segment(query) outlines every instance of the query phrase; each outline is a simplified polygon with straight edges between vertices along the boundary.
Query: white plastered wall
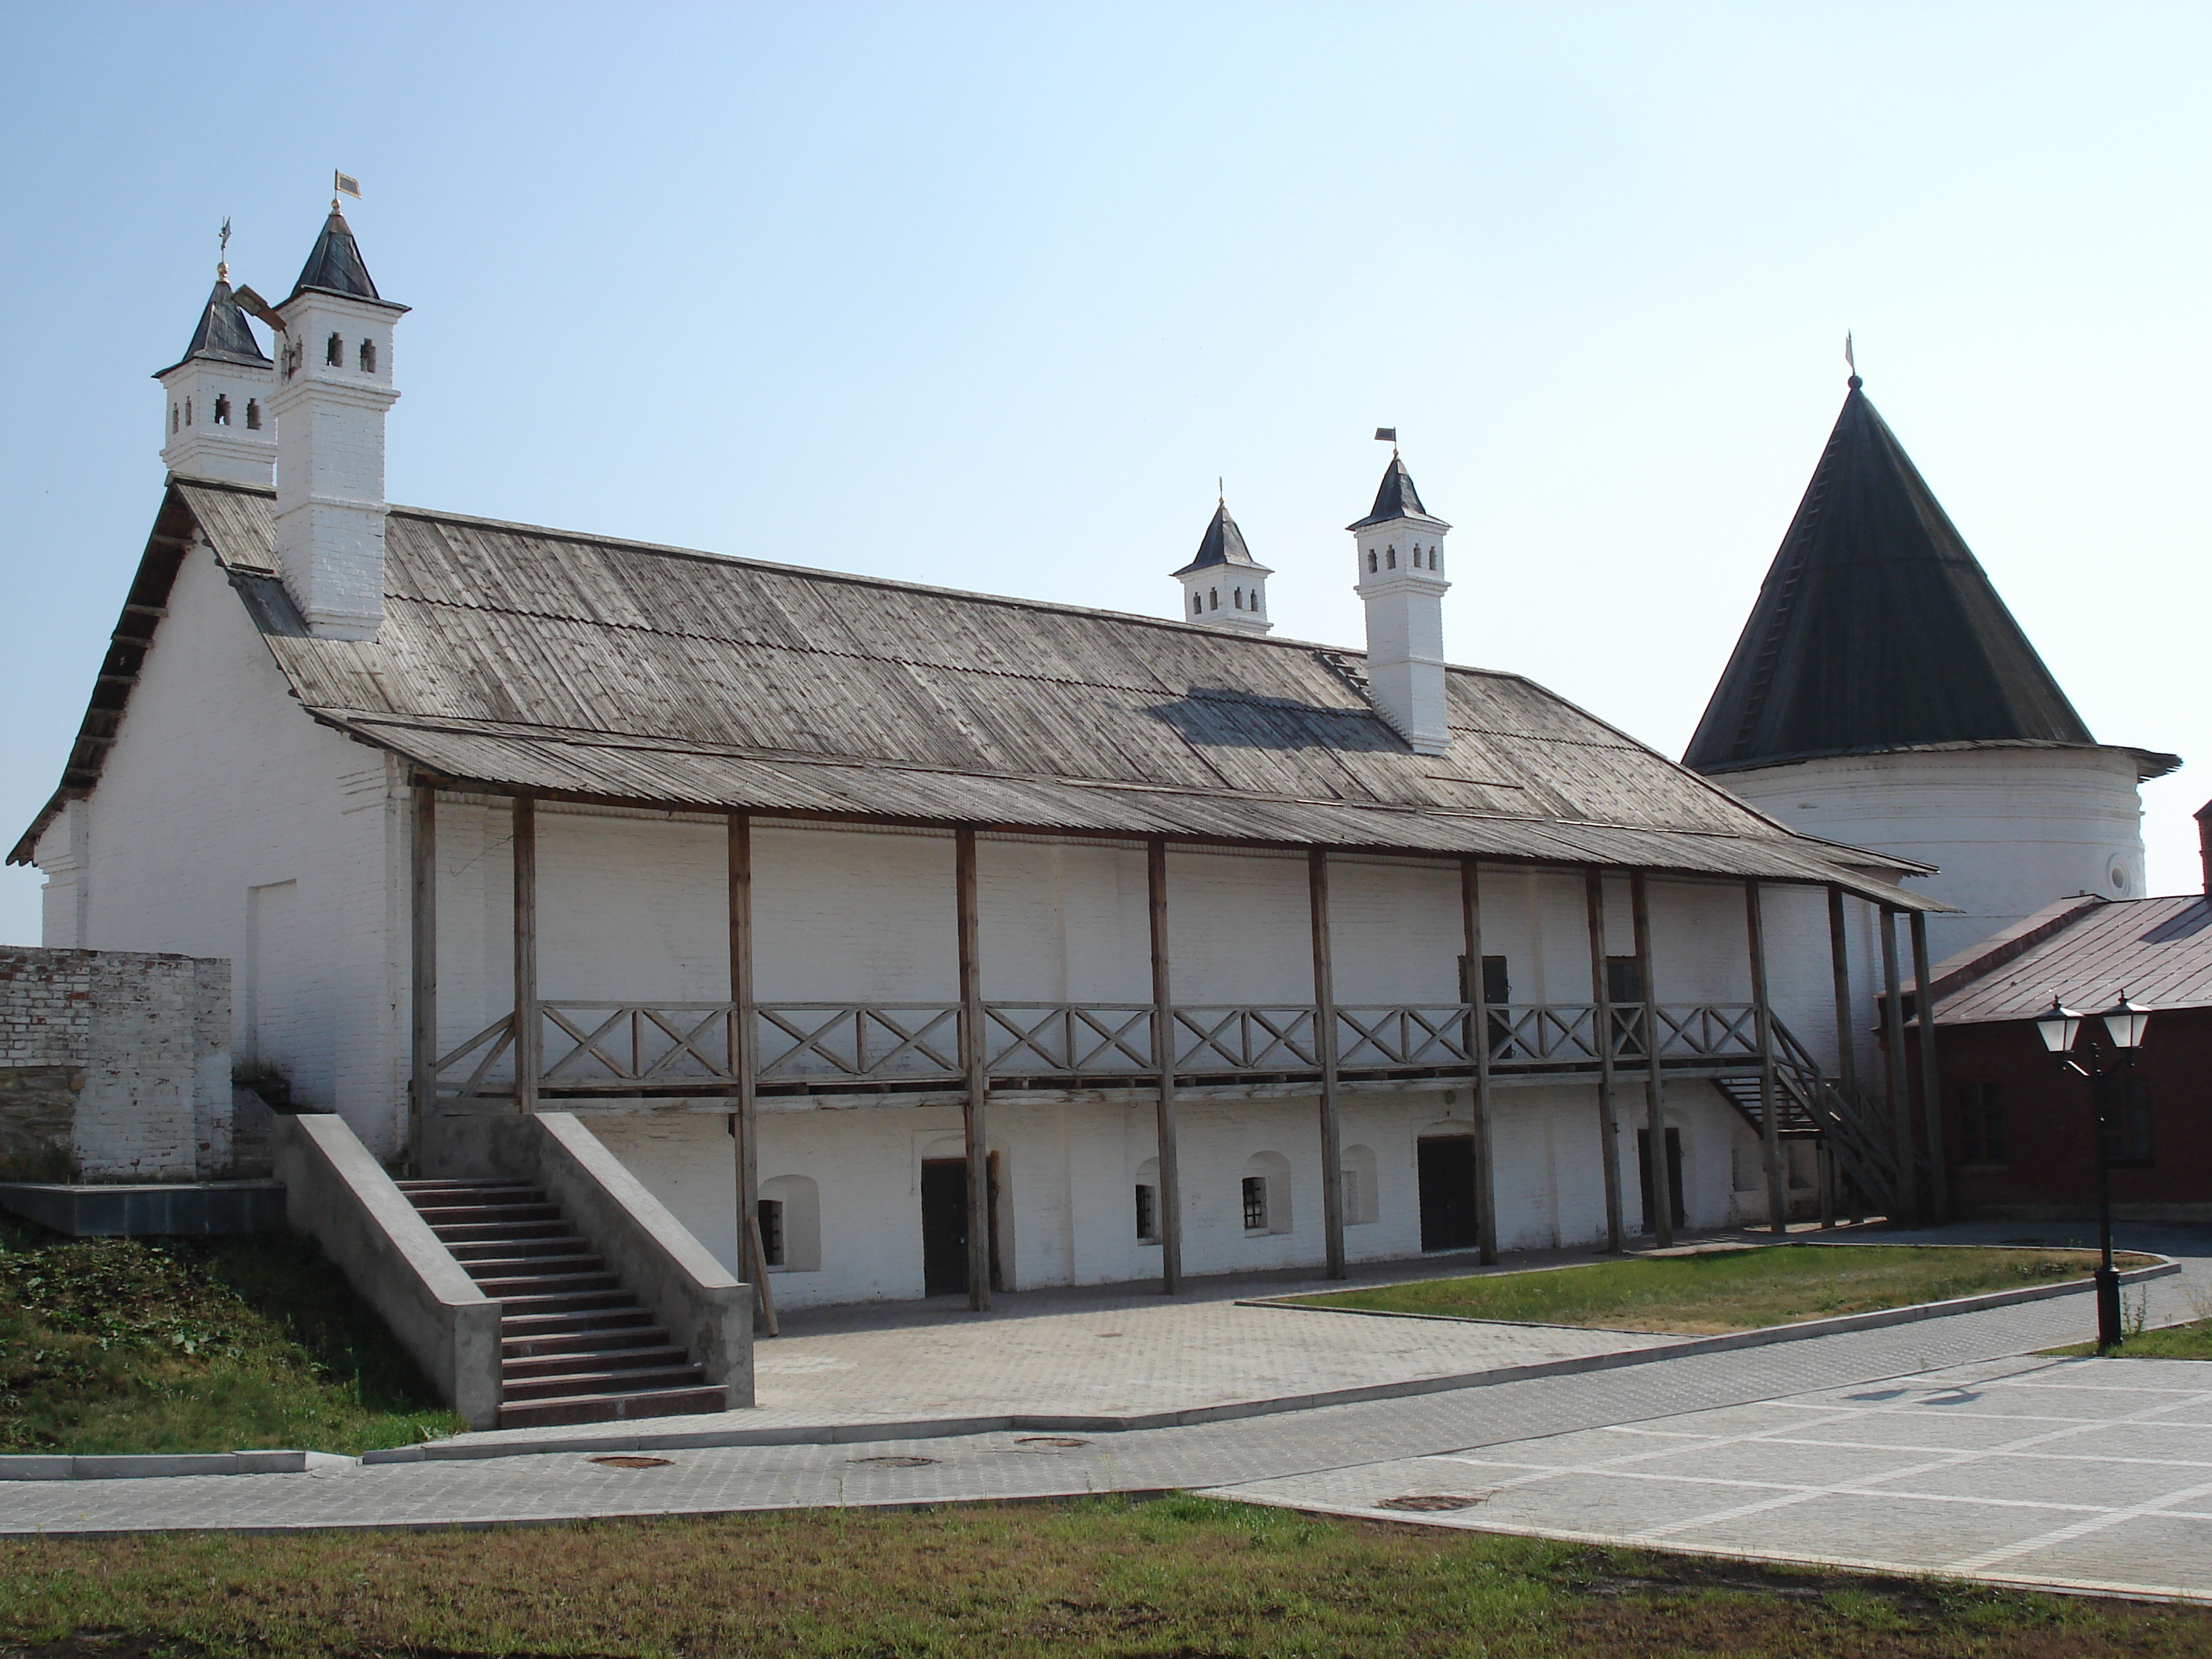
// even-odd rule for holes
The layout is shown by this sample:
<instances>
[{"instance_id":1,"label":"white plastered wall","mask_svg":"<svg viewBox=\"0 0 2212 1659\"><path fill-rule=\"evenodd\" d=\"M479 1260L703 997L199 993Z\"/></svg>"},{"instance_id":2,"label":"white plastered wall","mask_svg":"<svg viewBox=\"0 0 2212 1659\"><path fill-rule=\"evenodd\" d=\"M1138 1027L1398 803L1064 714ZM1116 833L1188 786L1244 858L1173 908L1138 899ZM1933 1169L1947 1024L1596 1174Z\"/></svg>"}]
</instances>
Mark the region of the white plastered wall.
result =
<instances>
[{"instance_id":1,"label":"white plastered wall","mask_svg":"<svg viewBox=\"0 0 2212 1659\"><path fill-rule=\"evenodd\" d=\"M399 1150L404 1037L397 1016L405 961L392 946L405 894L395 878L403 830L398 774L386 757L317 725L302 712L211 553L199 546L185 556L97 788L74 817L66 813L40 841L40 865L76 889L48 908L47 927L58 934L79 914L81 935L48 943L229 959L232 964L233 1058L272 1064L289 1079L300 1103L337 1110L380 1157Z\"/></svg>"}]
</instances>

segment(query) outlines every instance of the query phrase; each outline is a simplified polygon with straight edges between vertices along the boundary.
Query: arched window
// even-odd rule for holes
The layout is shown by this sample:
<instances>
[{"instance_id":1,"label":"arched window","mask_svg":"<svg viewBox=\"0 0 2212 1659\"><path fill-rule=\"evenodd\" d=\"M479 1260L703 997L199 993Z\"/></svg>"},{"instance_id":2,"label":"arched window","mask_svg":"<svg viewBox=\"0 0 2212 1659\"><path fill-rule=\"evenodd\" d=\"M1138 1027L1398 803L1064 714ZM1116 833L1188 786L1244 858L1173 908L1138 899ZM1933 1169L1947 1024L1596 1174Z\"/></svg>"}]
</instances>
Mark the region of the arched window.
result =
<instances>
[{"instance_id":1,"label":"arched window","mask_svg":"<svg viewBox=\"0 0 2212 1659\"><path fill-rule=\"evenodd\" d=\"M342 337L336 331L329 336L326 344L326 365L343 367L344 360L344 349Z\"/></svg>"},{"instance_id":2,"label":"arched window","mask_svg":"<svg viewBox=\"0 0 2212 1659\"><path fill-rule=\"evenodd\" d=\"M220 425L231 424L231 404L227 395L218 394L216 399L213 415L214 423Z\"/></svg>"},{"instance_id":3,"label":"arched window","mask_svg":"<svg viewBox=\"0 0 2212 1659\"><path fill-rule=\"evenodd\" d=\"M1378 1164L1374 1150L1362 1144L1346 1147L1342 1158L1343 1171L1345 1218L1346 1224L1370 1224L1379 1219Z\"/></svg>"},{"instance_id":4,"label":"arched window","mask_svg":"<svg viewBox=\"0 0 2212 1659\"><path fill-rule=\"evenodd\" d=\"M1428 551L1428 567L1431 571L1438 569L1437 560L1437 548L1433 544Z\"/></svg>"},{"instance_id":5,"label":"arched window","mask_svg":"<svg viewBox=\"0 0 2212 1659\"><path fill-rule=\"evenodd\" d=\"M373 340L365 338L361 341L358 352L359 368L365 373L374 373L377 366L376 349Z\"/></svg>"},{"instance_id":6,"label":"arched window","mask_svg":"<svg viewBox=\"0 0 2212 1659\"><path fill-rule=\"evenodd\" d=\"M1209 609L1217 611L1218 608L1218 588L1210 588L1208 592Z\"/></svg>"},{"instance_id":7,"label":"arched window","mask_svg":"<svg viewBox=\"0 0 2212 1659\"><path fill-rule=\"evenodd\" d=\"M1233 608L1240 611L1244 608L1243 599L1243 590L1240 587L1234 590L1232 594Z\"/></svg>"},{"instance_id":8,"label":"arched window","mask_svg":"<svg viewBox=\"0 0 2212 1659\"><path fill-rule=\"evenodd\" d=\"M1136 1237L1140 1243L1159 1243L1162 1237L1160 1216L1158 1160L1155 1158L1146 1161L1137 1170L1134 1187L1134 1217Z\"/></svg>"},{"instance_id":9,"label":"arched window","mask_svg":"<svg viewBox=\"0 0 2212 1659\"><path fill-rule=\"evenodd\" d=\"M817 1272L821 1266L818 1184L811 1178L801 1176L780 1176L761 1182L759 1208L766 1264L772 1272Z\"/></svg>"},{"instance_id":10,"label":"arched window","mask_svg":"<svg viewBox=\"0 0 2212 1659\"><path fill-rule=\"evenodd\" d=\"M193 425L193 415L192 400L188 397L184 403L184 424L187 427Z\"/></svg>"},{"instance_id":11,"label":"arched window","mask_svg":"<svg viewBox=\"0 0 2212 1659\"><path fill-rule=\"evenodd\" d=\"M173 434L179 430L180 422L179 405L173 404L171 412L172 416L172 430Z\"/></svg>"},{"instance_id":12,"label":"arched window","mask_svg":"<svg viewBox=\"0 0 2212 1659\"><path fill-rule=\"evenodd\" d=\"M1255 614L1261 611L1261 605L1262 590L1256 586L1250 591L1247 609Z\"/></svg>"},{"instance_id":13,"label":"arched window","mask_svg":"<svg viewBox=\"0 0 2212 1659\"><path fill-rule=\"evenodd\" d=\"M1368 571L1371 574L1376 572L1378 568L1376 554L1371 549L1368 551L1366 560Z\"/></svg>"},{"instance_id":14,"label":"arched window","mask_svg":"<svg viewBox=\"0 0 2212 1659\"><path fill-rule=\"evenodd\" d=\"M1286 1158L1274 1152L1261 1152L1247 1160L1240 1188L1244 1232L1284 1234L1292 1231L1291 1167Z\"/></svg>"},{"instance_id":15,"label":"arched window","mask_svg":"<svg viewBox=\"0 0 2212 1659\"><path fill-rule=\"evenodd\" d=\"M1397 559L1394 544L1386 548L1385 557L1386 568L1397 568Z\"/></svg>"},{"instance_id":16,"label":"arched window","mask_svg":"<svg viewBox=\"0 0 2212 1659\"><path fill-rule=\"evenodd\" d=\"M246 411L246 424L248 430L259 430L261 424L260 411L258 400L249 399Z\"/></svg>"},{"instance_id":17,"label":"arched window","mask_svg":"<svg viewBox=\"0 0 2212 1659\"><path fill-rule=\"evenodd\" d=\"M1194 592L1192 596L1193 615L1202 615L1204 609L1204 602L1202 595Z\"/></svg>"}]
</instances>

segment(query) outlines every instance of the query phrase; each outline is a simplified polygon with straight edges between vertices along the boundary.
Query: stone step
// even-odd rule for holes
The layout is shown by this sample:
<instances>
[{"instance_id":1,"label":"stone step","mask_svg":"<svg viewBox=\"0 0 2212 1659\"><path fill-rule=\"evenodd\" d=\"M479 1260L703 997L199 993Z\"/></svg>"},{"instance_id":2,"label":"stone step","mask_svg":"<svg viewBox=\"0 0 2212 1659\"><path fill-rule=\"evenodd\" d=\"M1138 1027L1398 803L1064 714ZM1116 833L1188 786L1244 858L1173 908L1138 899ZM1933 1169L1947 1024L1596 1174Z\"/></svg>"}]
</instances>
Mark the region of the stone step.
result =
<instances>
[{"instance_id":1,"label":"stone step","mask_svg":"<svg viewBox=\"0 0 2212 1659\"><path fill-rule=\"evenodd\" d=\"M545 1237L578 1237L574 1227L564 1219L437 1224L432 1230L450 1250L459 1246L512 1239L519 1241Z\"/></svg>"},{"instance_id":2,"label":"stone step","mask_svg":"<svg viewBox=\"0 0 2212 1659\"><path fill-rule=\"evenodd\" d=\"M393 1183L407 1194L491 1190L538 1190L525 1181L477 1177L474 1178L430 1178L402 1180Z\"/></svg>"},{"instance_id":3,"label":"stone step","mask_svg":"<svg viewBox=\"0 0 2212 1659\"><path fill-rule=\"evenodd\" d=\"M503 1206L466 1205L447 1207L418 1207L419 1212L435 1231L450 1226L483 1224L500 1224L518 1222L550 1222L564 1220L558 1207L544 1201Z\"/></svg>"},{"instance_id":4,"label":"stone step","mask_svg":"<svg viewBox=\"0 0 2212 1659\"><path fill-rule=\"evenodd\" d=\"M633 1394L702 1385L704 1375L699 1367L686 1364L641 1370L600 1370L580 1369L554 1375L520 1379L502 1379L501 1406L550 1398L578 1398L595 1395Z\"/></svg>"},{"instance_id":5,"label":"stone step","mask_svg":"<svg viewBox=\"0 0 2212 1659\"><path fill-rule=\"evenodd\" d=\"M543 1238L521 1238L501 1237L479 1241L447 1243L447 1251L464 1264L489 1261L554 1258L592 1254L590 1242L574 1231Z\"/></svg>"},{"instance_id":6,"label":"stone step","mask_svg":"<svg viewBox=\"0 0 2212 1659\"><path fill-rule=\"evenodd\" d=\"M585 1377L606 1374L630 1374L641 1371L696 1371L686 1352L670 1345L630 1348L595 1349L588 1352L525 1357L507 1356L502 1359L503 1397L515 1398L514 1383L530 1379ZM563 1392L584 1392L591 1390L574 1389Z\"/></svg>"},{"instance_id":7,"label":"stone step","mask_svg":"<svg viewBox=\"0 0 2212 1659\"><path fill-rule=\"evenodd\" d=\"M480 1284L489 1279L561 1277L606 1273L605 1260L594 1253L585 1252L556 1255L503 1255L462 1261L465 1267Z\"/></svg>"},{"instance_id":8,"label":"stone step","mask_svg":"<svg viewBox=\"0 0 2212 1659\"><path fill-rule=\"evenodd\" d=\"M613 1363L619 1356L664 1349L681 1354L682 1350L672 1347L666 1328L652 1325L581 1332L577 1334L518 1340L507 1339L501 1342L502 1364L543 1358L565 1361L597 1357Z\"/></svg>"},{"instance_id":9,"label":"stone step","mask_svg":"<svg viewBox=\"0 0 2212 1659\"><path fill-rule=\"evenodd\" d=\"M507 1428L557 1425L680 1414L717 1413L728 1409L726 1388L709 1385L651 1390L638 1393L574 1396L501 1404L498 1426Z\"/></svg>"},{"instance_id":10,"label":"stone step","mask_svg":"<svg viewBox=\"0 0 2212 1659\"><path fill-rule=\"evenodd\" d=\"M513 1298L532 1304L545 1297L592 1293L613 1295L629 1301L629 1293L622 1288L618 1276L605 1272L578 1272L574 1273L498 1276L471 1275L487 1297L504 1301Z\"/></svg>"},{"instance_id":11,"label":"stone step","mask_svg":"<svg viewBox=\"0 0 2212 1659\"><path fill-rule=\"evenodd\" d=\"M498 1296L502 1304L502 1334L511 1332L518 1321L534 1316L573 1314L587 1312L633 1312L642 1320L650 1318L629 1291L617 1288L583 1291L550 1293L513 1293ZM494 1294L488 1286L481 1286L488 1295Z\"/></svg>"}]
</instances>

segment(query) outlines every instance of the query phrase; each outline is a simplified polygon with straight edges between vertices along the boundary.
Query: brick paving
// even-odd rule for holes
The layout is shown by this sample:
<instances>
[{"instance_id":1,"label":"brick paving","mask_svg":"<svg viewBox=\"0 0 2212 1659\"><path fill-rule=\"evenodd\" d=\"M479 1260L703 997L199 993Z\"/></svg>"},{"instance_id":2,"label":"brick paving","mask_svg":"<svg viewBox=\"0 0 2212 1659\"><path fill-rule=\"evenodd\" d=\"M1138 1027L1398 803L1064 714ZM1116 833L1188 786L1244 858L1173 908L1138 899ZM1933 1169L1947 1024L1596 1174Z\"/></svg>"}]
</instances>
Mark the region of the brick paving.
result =
<instances>
[{"instance_id":1,"label":"brick paving","mask_svg":"<svg viewBox=\"0 0 2212 1659\"><path fill-rule=\"evenodd\" d=\"M2088 1299L2069 1297L1741 1352L1693 1355L1639 1366L1178 1428L1074 1437L1088 1443L1058 1447L1011 1432L851 1444L702 1449L668 1452L665 1468L611 1469L575 1452L380 1466L309 1474L0 1484L0 1533L121 1533L184 1528L263 1528L481 1525L590 1516L695 1515L827 1505L908 1504L1205 1488L1271 1501L1322 1502L1322 1495L1294 1496L1286 1481L1342 1480L1358 1506L1405 1490L1396 1464L1858 1389L1917 1388L1930 1373L1998 1364L1990 1375L2021 1373L2047 1363L2008 1358L2082 1337ZM2188 1317L2212 1273L2212 1239L2144 1236L2143 1245L2193 1255L2191 1274L2145 1286L2153 1322ZM2202 1528L2178 1510L2078 1544L2072 1560L2163 1528ZM1844 1501L1917 1510L1926 1501L1873 1489ZM1674 1548L1726 1547L1724 1528L1668 1537ZM2179 1433L2184 1417L2119 1425L2136 1435ZM2012 1561L1999 1576L2034 1576L2045 1564L2039 1558ZM2135 1370L2148 1362L2100 1362L2086 1369ZM1774 1537L1814 1510L1773 1521ZM1305 1326L1335 1324L1317 1316L1285 1314ZM2086 1503L2106 1501L2094 1481Z\"/></svg>"}]
</instances>

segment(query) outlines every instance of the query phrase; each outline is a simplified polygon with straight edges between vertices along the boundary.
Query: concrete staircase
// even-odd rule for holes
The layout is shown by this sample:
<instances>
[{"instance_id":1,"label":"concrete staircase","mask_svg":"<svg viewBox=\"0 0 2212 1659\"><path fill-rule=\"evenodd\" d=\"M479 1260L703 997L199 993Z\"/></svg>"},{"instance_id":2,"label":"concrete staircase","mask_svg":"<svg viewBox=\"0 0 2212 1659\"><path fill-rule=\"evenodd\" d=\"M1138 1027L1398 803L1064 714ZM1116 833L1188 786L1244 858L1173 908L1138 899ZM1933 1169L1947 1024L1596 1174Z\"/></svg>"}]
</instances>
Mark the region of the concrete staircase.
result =
<instances>
[{"instance_id":1,"label":"concrete staircase","mask_svg":"<svg viewBox=\"0 0 2212 1659\"><path fill-rule=\"evenodd\" d=\"M526 1182L488 1179L401 1181L397 1186L484 1294L501 1304L500 1428L540 1426L726 1410L729 1390L706 1382L702 1368L660 1325L544 1191Z\"/></svg>"}]
</instances>

